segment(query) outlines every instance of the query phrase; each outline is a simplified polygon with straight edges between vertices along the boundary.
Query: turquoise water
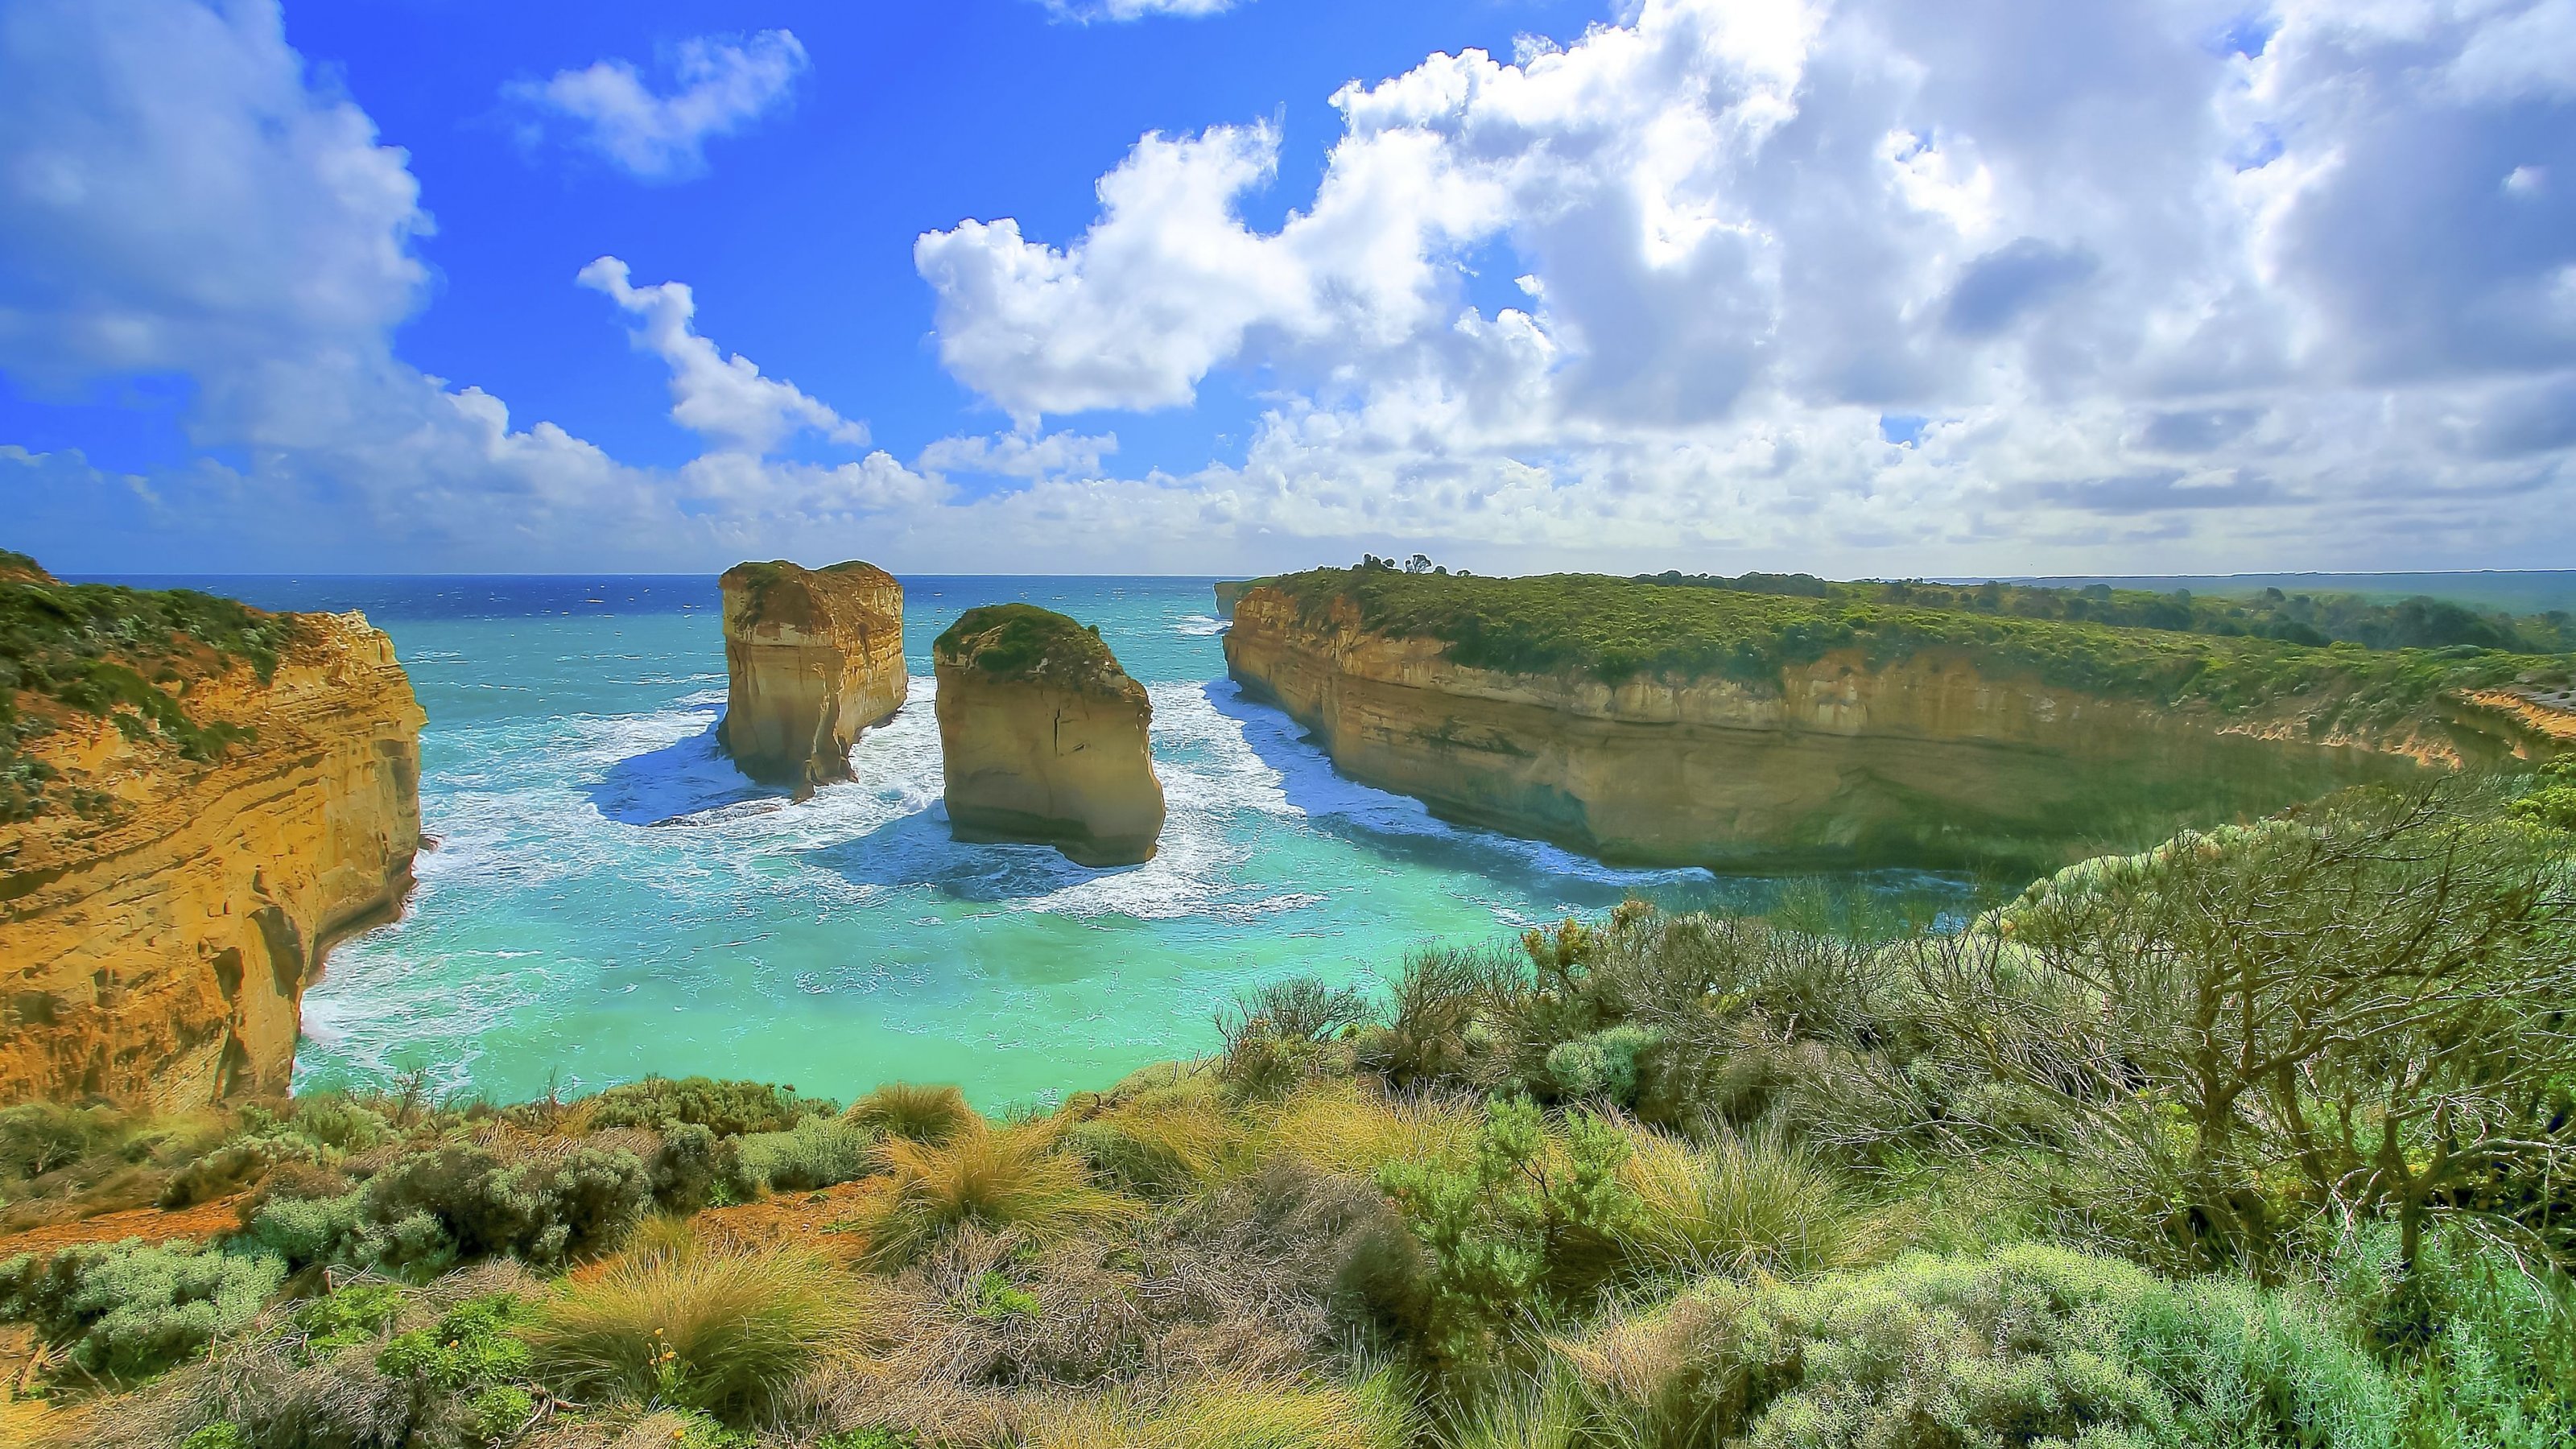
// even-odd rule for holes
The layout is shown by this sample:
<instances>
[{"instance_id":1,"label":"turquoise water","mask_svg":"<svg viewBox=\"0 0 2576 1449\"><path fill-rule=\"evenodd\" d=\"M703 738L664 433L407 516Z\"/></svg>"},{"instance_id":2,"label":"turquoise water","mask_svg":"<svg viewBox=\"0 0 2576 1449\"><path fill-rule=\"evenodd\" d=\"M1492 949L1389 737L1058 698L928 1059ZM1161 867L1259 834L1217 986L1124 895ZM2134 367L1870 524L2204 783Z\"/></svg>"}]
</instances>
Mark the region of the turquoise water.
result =
<instances>
[{"instance_id":1,"label":"turquoise water","mask_svg":"<svg viewBox=\"0 0 2576 1449\"><path fill-rule=\"evenodd\" d=\"M1418 943L1479 940L1642 893L1678 906L1758 898L1769 885L1694 871L1617 871L1548 847L1436 822L1416 802L1344 781L1285 716L1244 700L1225 675L1208 583L1165 579L906 579L911 703L854 751L855 780L799 804L743 781L712 742L726 695L716 593L711 579L189 580L269 607L362 608L393 637L429 717L422 742L424 830L439 842L416 865L420 885L403 919L339 945L305 1000L297 1089L368 1083L423 1066L442 1088L512 1099L658 1074L746 1075L845 1098L886 1079L958 1081L985 1107L1047 1101L1217 1042L1212 1016L1249 985L1295 972L1369 983ZM1104 872L1071 865L1049 848L952 843L943 812L927 643L966 606L1022 598L1095 623L1154 701L1152 744L1171 813L1156 861Z\"/></svg>"}]
</instances>

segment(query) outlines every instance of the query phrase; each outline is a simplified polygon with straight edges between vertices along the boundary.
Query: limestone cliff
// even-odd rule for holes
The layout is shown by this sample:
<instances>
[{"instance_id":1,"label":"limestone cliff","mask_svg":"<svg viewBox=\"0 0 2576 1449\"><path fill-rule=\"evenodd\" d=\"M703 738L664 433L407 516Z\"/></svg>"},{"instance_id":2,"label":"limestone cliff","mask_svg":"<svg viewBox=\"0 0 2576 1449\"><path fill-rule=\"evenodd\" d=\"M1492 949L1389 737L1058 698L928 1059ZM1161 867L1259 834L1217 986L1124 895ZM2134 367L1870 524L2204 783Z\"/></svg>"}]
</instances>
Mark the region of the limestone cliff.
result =
<instances>
[{"instance_id":1,"label":"limestone cliff","mask_svg":"<svg viewBox=\"0 0 2576 1449\"><path fill-rule=\"evenodd\" d=\"M25 786L0 812L0 1101L99 1096L166 1109L289 1086L301 996L336 939L401 909L420 836L418 735L424 718L389 640L358 614L271 616L203 597L53 586L39 577L0 584L8 676L0 679L0 770ZM120 638L145 637L171 617L181 621L143 654L31 641L30 630L78 631L100 620L125 622ZM187 630L219 607L227 630L220 648Z\"/></svg>"},{"instance_id":2,"label":"limestone cliff","mask_svg":"<svg viewBox=\"0 0 2576 1449\"><path fill-rule=\"evenodd\" d=\"M1312 732L1340 770L1365 783L1418 797L1443 816L1625 862L1749 869L2040 864L2161 839L2175 827L2274 811L2351 782L2407 776L2475 756L2522 753L2530 729L2454 698L2448 713L2426 710L2366 732L2330 728L2292 708L2243 715L2104 695L1938 646L1895 654L1854 644L1771 667L1635 673L1614 683L1577 669L1526 672L1461 665L1451 644L1424 632L1368 627L1357 604L1263 584L1240 597L1224 644L1231 676L1253 697L1275 703Z\"/></svg>"},{"instance_id":3,"label":"limestone cliff","mask_svg":"<svg viewBox=\"0 0 2576 1449\"><path fill-rule=\"evenodd\" d=\"M760 782L793 787L802 798L815 784L851 778L848 754L862 731L887 721L905 702L909 691L903 656L901 584L883 570L857 560L811 571L783 562L739 564L722 575L723 623L729 683L727 711L718 738L745 774Z\"/></svg>"},{"instance_id":4,"label":"limestone cliff","mask_svg":"<svg viewBox=\"0 0 2576 1449\"><path fill-rule=\"evenodd\" d=\"M1165 798L1152 766L1148 739L1152 710L1145 689L1124 672L1100 638L1064 615L1016 603L969 610L933 647L947 808L954 837L968 841L1021 841L1054 845L1076 863L1093 866L1133 865L1153 858L1165 817Z\"/></svg>"}]
</instances>

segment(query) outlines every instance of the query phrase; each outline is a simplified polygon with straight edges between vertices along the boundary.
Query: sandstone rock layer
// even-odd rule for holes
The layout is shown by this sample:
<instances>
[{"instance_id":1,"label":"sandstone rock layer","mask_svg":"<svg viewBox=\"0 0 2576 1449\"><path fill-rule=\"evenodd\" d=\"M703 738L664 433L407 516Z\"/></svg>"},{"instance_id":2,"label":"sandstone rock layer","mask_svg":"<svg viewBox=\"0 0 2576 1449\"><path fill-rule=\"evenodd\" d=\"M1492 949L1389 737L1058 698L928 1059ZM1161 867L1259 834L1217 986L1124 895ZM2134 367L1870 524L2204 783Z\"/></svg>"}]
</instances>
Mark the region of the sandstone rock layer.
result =
<instances>
[{"instance_id":1,"label":"sandstone rock layer","mask_svg":"<svg viewBox=\"0 0 2576 1449\"><path fill-rule=\"evenodd\" d=\"M901 586L889 573L855 560L812 571L787 562L740 564L722 575L723 623L729 683L727 710L718 739L747 776L764 783L808 791L816 784L852 778L848 754L862 732L887 720L905 703L909 690L903 655Z\"/></svg>"},{"instance_id":2,"label":"sandstone rock layer","mask_svg":"<svg viewBox=\"0 0 2576 1449\"><path fill-rule=\"evenodd\" d=\"M353 614L307 616L265 683L245 661L189 683L182 706L198 724L238 726L254 733L207 762L186 760L167 742L104 717L68 713L26 750L70 784L96 793L87 812L59 809L0 828L0 981L8 994L0 1024L0 1100L106 1098L165 1110L289 1086L302 995L334 940L400 911L420 842L418 735L425 718L387 637Z\"/></svg>"},{"instance_id":3,"label":"sandstone rock layer","mask_svg":"<svg viewBox=\"0 0 2576 1449\"><path fill-rule=\"evenodd\" d=\"M1053 845L1074 862L1097 867L1142 863L1154 856L1167 810L1152 764L1148 740L1152 711L1145 688L1126 674L1098 637L1063 615L1023 604L972 609L938 639L934 652L947 810L955 839L978 842L1018 841Z\"/></svg>"},{"instance_id":4,"label":"sandstone rock layer","mask_svg":"<svg viewBox=\"0 0 2576 1449\"><path fill-rule=\"evenodd\" d=\"M1282 590L1256 586L1238 598L1224 646L1231 675L1251 696L1274 703L1311 731L1344 774L1422 800L1442 816L1623 863L1749 869L2040 865L2161 839L2174 828L2278 810L2349 783L2413 775L2472 755L2516 753L2477 711L2459 713L2439 735L2320 741L2292 721L2248 722L2088 695L2023 677L1988 677L1964 657L1928 652L1875 667L1856 649L1783 670L1775 688L1720 678L1637 677L1613 686L1585 676L1504 673L1457 665L1437 639L1373 634L1346 603L1312 619Z\"/></svg>"}]
</instances>

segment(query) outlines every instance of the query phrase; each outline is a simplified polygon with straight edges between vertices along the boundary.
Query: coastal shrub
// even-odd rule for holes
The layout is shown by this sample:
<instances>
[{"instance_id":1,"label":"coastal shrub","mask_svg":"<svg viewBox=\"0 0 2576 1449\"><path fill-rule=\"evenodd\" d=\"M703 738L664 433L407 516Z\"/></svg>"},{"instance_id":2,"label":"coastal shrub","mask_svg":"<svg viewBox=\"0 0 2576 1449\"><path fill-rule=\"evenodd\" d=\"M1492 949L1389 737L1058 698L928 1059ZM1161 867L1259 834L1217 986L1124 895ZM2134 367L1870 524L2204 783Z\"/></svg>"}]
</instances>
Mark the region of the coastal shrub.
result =
<instances>
[{"instance_id":1,"label":"coastal shrub","mask_svg":"<svg viewBox=\"0 0 2576 1449\"><path fill-rule=\"evenodd\" d=\"M1490 951L1434 948L1412 950L1403 959L1391 987L1391 1015L1384 1027L1364 1027L1354 1041L1356 1065L1399 1087L1441 1084L1462 1086L1481 1079L1480 1066L1494 1042L1479 1018L1497 988L1516 981L1517 971Z\"/></svg>"},{"instance_id":2,"label":"coastal shrub","mask_svg":"<svg viewBox=\"0 0 2576 1449\"><path fill-rule=\"evenodd\" d=\"M256 1179L267 1170L270 1160L266 1152L254 1144L235 1142L187 1162L166 1179L154 1203L165 1210L182 1209L230 1195Z\"/></svg>"},{"instance_id":3,"label":"coastal shrub","mask_svg":"<svg viewBox=\"0 0 2576 1449\"><path fill-rule=\"evenodd\" d=\"M942 1144L889 1138L883 1146L894 1177L892 1188L861 1217L870 1262L888 1268L908 1263L963 1222L1041 1242L1131 1219L1142 1210L1133 1200L1091 1185L1079 1159L1059 1150L1053 1131L1040 1123L999 1129L978 1122Z\"/></svg>"},{"instance_id":4,"label":"coastal shrub","mask_svg":"<svg viewBox=\"0 0 2576 1449\"><path fill-rule=\"evenodd\" d=\"M736 1141L740 1176L746 1185L760 1191L793 1191L819 1189L865 1177L877 1170L881 1160L876 1130L847 1118L812 1117L783 1132L749 1134Z\"/></svg>"},{"instance_id":5,"label":"coastal shrub","mask_svg":"<svg viewBox=\"0 0 2576 1449\"><path fill-rule=\"evenodd\" d=\"M376 1369L392 1378L446 1391L471 1390L526 1378L532 1366L532 1350L524 1338L534 1313L517 1294L505 1292L472 1297L442 1315L434 1325L393 1335L375 1358Z\"/></svg>"},{"instance_id":6,"label":"coastal shrub","mask_svg":"<svg viewBox=\"0 0 2576 1449\"><path fill-rule=\"evenodd\" d=\"M460 1262L505 1255L544 1267L616 1246L653 1206L653 1176L631 1152L580 1145L508 1162L481 1146L452 1144L399 1157L360 1188L335 1199L273 1198L255 1210L245 1238L298 1264L334 1262L418 1275L433 1274Z\"/></svg>"},{"instance_id":7,"label":"coastal shrub","mask_svg":"<svg viewBox=\"0 0 2576 1449\"><path fill-rule=\"evenodd\" d=\"M1625 1023L1556 1044L1544 1058L1549 1083L1559 1098L1570 1100L1598 1100L1624 1109L1637 1105L1641 1057L1661 1043L1660 1033L1649 1027Z\"/></svg>"},{"instance_id":8,"label":"coastal shrub","mask_svg":"<svg viewBox=\"0 0 2576 1449\"><path fill-rule=\"evenodd\" d=\"M1785 1446L2012 1444L2328 1446L2353 1449L2400 1444L2407 1404L2393 1379L2308 1303L2221 1278L2175 1286L2123 1262L2033 1243L1970 1259L1912 1255L1872 1272L1835 1274L1805 1285L1708 1283L1643 1319L1621 1323L1569 1354L1584 1373L1597 1410L1629 1440L1652 1444L1725 1442Z\"/></svg>"},{"instance_id":9,"label":"coastal shrub","mask_svg":"<svg viewBox=\"0 0 2576 1449\"><path fill-rule=\"evenodd\" d=\"M49 1102L31 1102L0 1109L0 1176L20 1180L36 1177L72 1163L121 1139L125 1125L122 1115L109 1108L80 1108Z\"/></svg>"},{"instance_id":10,"label":"coastal shrub","mask_svg":"<svg viewBox=\"0 0 2576 1449\"><path fill-rule=\"evenodd\" d=\"M1527 1320L1548 1290L1596 1281L1641 1208L1619 1176L1631 1149L1627 1138L1605 1119L1575 1112L1552 1126L1526 1098L1492 1102L1466 1162L1390 1162L1377 1173L1380 1187L1396 1202L1432 1257L1424 1346L1435 1359L1464 1368L1488 1362L1505 1333Z\"/></svg>"},{"instance_id":11,"label":"coastal shrub","mask_svg":"<svg viewBox=\"0 0 2576 1449\"><path fill-rule=\"evenodd\" d=\"M742 1145L748 1138L720 1138L712 1129L697 1124L674 1122L665 1126L648 1169L654 1205L665 1213L688 1214L702 1209L720 1200L733 1200L735 1184L742 1178Z\"/></svg>"},{"instance_id":12,"label":"coastal shrub","mask_svg":"<svg viewBox=\"0 0 2576 1449\"><path fill-rule=\"evenodd\" d=\"M1836 1177L1806 1151L1772 1136L1723 1133L1701 1148L1664 1133L1645 1128L1628 1134L1630 1152L1618 1168L1618 1179L1638 1204L1616 1230L1622 1252L1636 1263L1662 1271L1695 1276L1707 1274L1804 1276L1841 1264L1857 1246L1856 1207Z\"/></svg>"},{"instance_id":13,"label":"coastal shrub","mask_svg":"<svg viewBox=\"0 0 2576 1449\"><path fill-rule=\"evenodd\" d=\"M573 1399L620 1398L695 1408L735 1422L772 1405L799 1376L827 1356L862 1346L866 1313L850 1281L820 1257L797 1251L700 1253L621 1259L602 1274L548 1301L526 1333L535 1373Z\"/></svg>"},{"instance_id":14,"label":"coastal shrub","mask_svg":"<svg viewBox=\"0 0 2576 1449\"><path fill-rule=\"evenodd\" d=\"M942 1143L982 1121L957 1086L886 1083L870 1091L851 1106L847 1115L854 1124L874 1129L886 1136L924 1143Z\"/></svg>"},{"instance_id":15,"label":"coastal shrub","mask_svg":"<svg viewBox=\"0 0 2576 1449\"><path fill-rule=\"evenodd\" d=\"M654 1127L677 1123L706 1127L721 1137L785 1130L807 1115L829 1115L833 1104L798 1096L793 1090L764 1083L692 1077L677 1079L649 1077L641 1081L608 1088L583 1102L590 1125L597 1128Z\"/></svg>"},{"instance_id":16,"label":"coastal shrub","mask_svg":"<svg viewBox=\"0 0 2576 1449\"><path fill-rule=\"evenodd\" d=\"M1224 1044L1217 1067L1219 1079L1245 1096L1276 1097L1305 1079L1327 1072L1334 1059L1332 1044L1370 1021L1373 1013L1365 994L1355 988L1334 988L1313 977L1294 977L1266 984L1244 995L1231 1009L1218 1013L1215 1022Z\"/></svg>"},{"instance_id":17,"label":"coastal shrub","mask_svg":"<svg viewBox=\"0 0 2576 1449\"><path fill-rule=\"evenodd\" d=\"M69 1363L89 1374L116 1378L144 1378L202 1351L215 1337L250 1322L282 1283L287 1267L273 1255L210 1251L182 1239L155 1246L131 1238L120 1243L67 1248L41 1258L23 1254L0 1264L0 1318L28 1322L45 1341L66 1350Z\"/></svg>"},{"instance_id":18,"label":"coastal shrub","mask_svg":"<svg viewBox=\"0 0 2576 1449\"><path fill-rule=\"evenodd\" d=\"M290 1321L304 1336L307 1352L325 1354L360 1343L372 1341L403 1311L405 1294L400 1287L389 1284L358 1283L319 1295L297 1306Z\"/></svg>"}]
</instances>

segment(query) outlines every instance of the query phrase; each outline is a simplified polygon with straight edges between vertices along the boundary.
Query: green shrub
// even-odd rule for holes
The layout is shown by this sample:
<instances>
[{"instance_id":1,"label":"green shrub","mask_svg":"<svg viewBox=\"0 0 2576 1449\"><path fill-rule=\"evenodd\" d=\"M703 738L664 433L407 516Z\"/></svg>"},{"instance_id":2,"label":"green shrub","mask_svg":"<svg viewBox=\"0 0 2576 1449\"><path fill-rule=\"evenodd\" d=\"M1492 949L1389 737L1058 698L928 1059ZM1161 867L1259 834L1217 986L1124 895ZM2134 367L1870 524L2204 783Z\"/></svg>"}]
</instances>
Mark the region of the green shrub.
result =
<instances>
[{"instance_id":1,"label":"green shrub","mask_svg":"<svg viewBox=\"0 0 2576 1449\"><path fill-rule=\"evenodd\" d=\"M239 1242L254 1249L274 1254L296 1269L331 1261L348 1249L359 1230L363 1216L365 1192L354 1190L332 1197L273 1196L256 1208Z\"/></svg>"},{"instance_id":2,"label":"green shrub","mask_svg":"<svg viewBox=\"0 0 2576 1449\"><path fill-rule=\"evenodd\" d=\"M1438 1360L1469 1367L1488 1360L1502 1335L1541 1305L1547 1289L1597 1277L1615 1242L1627 1231L1640 1205L1618 1176L1631 1146L1616 1128L1596 1117L1573 1113L1552 1133L1537 1107L1523 1098L1492 1102L1468 1163L1392 1161L1378 1171L1379 1184L1397 1203L1432 1256L1425 1346Z\"/></svg>"},{"instance_id":3,"label":"green shrub","mask_svg":"<svg viewBox=\"0 0 2576 1449\"><path fill-rule=\"evenodd\" d=\"M863 1317L846 1277L821 1258L801 1252L698 1252L629 1257L548 1302L527 1335L538 1376L574 1398L620 1397L705 1411L736 1421L770 1405L821 1356L860 1343Z\"/></svg>"},{"instance_id":4,"label":"green shrub","mask_svg":"<svg viewBox=\"0 0 2576 1449\"><path fill-rule=\"evenodd\" d=\"M375 1339L399 1314L405 1301L402 1289L387 1284L357 1284L308 1300L297 1308L292 1322L305 1334L307 1349L320 1354Z\"/></svg>"},{"instance_id":5,"label":"green shrub","mask_svg":"<svg viewBox=\"0 0 2576 1449\"><path fill-rule=\"evenodd\" d=\"M957 1086L885 1083L854 1102L847 1115L853 1123L876 1130L885 1136L932 1144L943 1143L981 1121Z\"/></svg>"},{"instance_id":6,"label":"green shrub","mask_svg":"<svg viewBox=\"0 0 2576 1449\"><path fill-rule=\"evenodd\" d=\"M49 1102L30 1102L0 1110L0 1180L32 1178L64 1166L114 1143L122 1134L124 1123L120 1115L106 1108L76 1108Z\"/></svg>"},{"instance_id":7,"label":"green shrub","mask_svg":"<svg viewBox=\"0 0 2576 1449\"><path fill-rule=\"evenodd\" d=\"M611 1087L586 1100L590 1124L595 1127L658 1127L674 1122L706 1127L721 1137L784 1130L810 1115L829 1115L832 1103L798 1096L792 1089L753 1082L690 1077L681 1079L648 1078L639 1082Z\"/></svg>"},{"instance_id":8,"label":"green shrub","mask_svg":"<svg viewBox=\"0 0 2576 1449\"><path fill-rule=\"evenodd\" d=\"M739 1177L756 1191L797 1191L818 1189L863 1178L879 1168L878 1132L854 1120L817 1117L805 1119L787 1131L746 1135L738 1140Z\"/></svg>"},{"instance_id":9,"label":"green shrub","mask_svg":"<svg viewBox=\"0 0 2576 1449\"><path fill-rule=\"evenodd\" d=\"M704 1125L674 1121L662 1128L661 1141L649 1168L654 1205L666 1213L691 1214L722 1199L737 1200L732 1185L742 1176L742 1143L757 1138L723 1138Z\"/></svg>"},{"instance_id":10,"label":"green shrub","mask_svg":"<svg viewBox=\"0 0 2576 1449\"><path fill-rule=\"evenodd\" d=\"M1637 1105L1640 1057L1660 1044L1660 1034L1651 1028L1625 1023L1555 1045L1544 1058L1551 1084L1560 1098L1571 1100L1599 1100L1624 1108Z\"/></svg>"},{"instance_id":11,"label":"green shrub","mask_svg":"<svg viewBox=\"0 0 2576 1449\"><path fill-rule=\"evenodd\" d=\"M530 1310L515 1294L500 1293L471 1299L448 1311L433 1327L396 1334L377 1355L376 1366L387 1376L450 1392L470 1390L527 1378L532 1362L530 1346L520 1336L532 1318Z\"/></svg>"},{"instance_id":12,"label":"green shrub","mask_svg":"<svg viewBox=\"0 0 2576 1449\"><path fill-rule=\"evenodd\" d=\"M358 1190L330 1199L275 1198L256 1209L245 1238L299 1266L324 1261L425 1275L457 1263L506 1254L543 1267L613 1247L637 1225L653 1205L652 1175L632 1153L583 1145L510 1163L480 1147L452 1144L400 1157Z\"/></svg>"},{"instance_id":13,"label":"green shrub","mask_svg":"<svg viewBox=\"0 0 2576 1449\"><path fill-rule=\"evenodd\" d=\"M1912 1255L1875 1272L1834 1274L1807 1285L1712 1283L1576 1352L1603 1415L1640 1442L1945 1449L1966 1445L2280 1446L2284 1449L2395 1449L2406 1410L2400 1387L2311 1303L2222 1278L2172 1285L2128 1264L2049 1246L2023 1245L1973 1259Z\"/></svg>"},{"instance_id":14,"label":"green shrub","mask_svg":"<svg viewBox=\"0 0 2576 1449\"><path fill-rule=\"evenodd\" d=\"M218 1420L197 1428L179 1443L179 1449L254 1449L241 1425L228 1420Z\"/></svg>"},{"instance_id":15,"label":"green shrub","mask_svg":"<svg viewBox=\"0 0 2576 1449\"><path fill-rule=\"evenodd\" d=\"M286 1265L271 1255L215 1252L178 1239L155 1247L131 1238L118 1244L68 1248L41 1259L24 1254L0 1264L0 1317L29 1322L45 1341L66 1349L70 1363L88 1373L119 1378L145 1378L202 1351L213 1338L249 1322L285 1279Z\"/></svg>"}]
</instances>

